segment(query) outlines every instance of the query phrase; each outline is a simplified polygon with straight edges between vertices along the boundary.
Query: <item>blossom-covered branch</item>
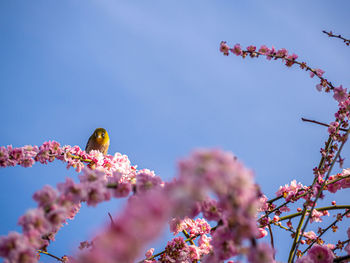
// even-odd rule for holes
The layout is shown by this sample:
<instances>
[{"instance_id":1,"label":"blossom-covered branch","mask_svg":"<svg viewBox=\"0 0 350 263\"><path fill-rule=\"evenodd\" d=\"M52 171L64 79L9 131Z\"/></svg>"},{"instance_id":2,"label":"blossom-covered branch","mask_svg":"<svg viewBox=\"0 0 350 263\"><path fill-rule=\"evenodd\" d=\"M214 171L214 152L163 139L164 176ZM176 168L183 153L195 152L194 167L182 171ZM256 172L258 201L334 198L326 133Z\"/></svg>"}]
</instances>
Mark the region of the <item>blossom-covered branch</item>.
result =
<instances>
[{"instance_id":1,"label":"blossom-covered branch","mask_svg":"<svg viewBox=\"0 0 350 263\"><path fill-rule=\"evenodd\" d=\"M350 44L350 40L343 37L339 34L340 35L336 35L331 32L333 31L328 32L324 30L325 31L321 31L326 34L330 37L333 37L338 38L342 40L343 40L343 41L348 47Z\"/></svg>"}]
</instances>

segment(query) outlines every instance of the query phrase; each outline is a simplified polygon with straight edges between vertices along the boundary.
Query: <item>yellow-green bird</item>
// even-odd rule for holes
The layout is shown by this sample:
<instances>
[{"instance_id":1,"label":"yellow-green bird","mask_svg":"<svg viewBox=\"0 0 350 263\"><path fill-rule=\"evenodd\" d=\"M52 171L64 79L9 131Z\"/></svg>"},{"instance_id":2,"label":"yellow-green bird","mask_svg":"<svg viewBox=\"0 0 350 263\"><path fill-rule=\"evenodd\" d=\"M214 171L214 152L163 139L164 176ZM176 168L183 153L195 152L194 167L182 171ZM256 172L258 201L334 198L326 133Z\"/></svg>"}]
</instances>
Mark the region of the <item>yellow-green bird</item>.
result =
<instances>
[{"instance_id":1,"label":"yellow-green bird","mask_svg":"<svg viewBox=\"0 0 350 263\"><path fill-rule=\"evenodd\" d=\"M107 131L103 128L97 128L94 132L90 137L87 143L85 150L88 154L91 150L97 150L101 152L101 153L105 155L107 154L110 142L110 140Z\"/></svg>"}]
</instances>

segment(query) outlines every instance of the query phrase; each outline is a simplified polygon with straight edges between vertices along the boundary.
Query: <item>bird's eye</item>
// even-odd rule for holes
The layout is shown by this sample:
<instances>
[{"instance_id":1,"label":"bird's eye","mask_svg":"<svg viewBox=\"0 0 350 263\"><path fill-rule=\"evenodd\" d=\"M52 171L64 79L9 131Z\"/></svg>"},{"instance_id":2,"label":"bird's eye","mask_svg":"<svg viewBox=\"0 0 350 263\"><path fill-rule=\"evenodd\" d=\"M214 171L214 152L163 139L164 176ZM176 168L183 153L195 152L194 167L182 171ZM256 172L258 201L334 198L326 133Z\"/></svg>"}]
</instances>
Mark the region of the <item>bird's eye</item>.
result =
<instances>
[{"instance_id":1,"label":"bird's eye","mask_svg":"<svg viewBox=\"0 0 350 263\"><path fill-rule=\"evenodd\" d=\"M105 135L104 131L103 133L102 131L102 137L106 136Z\"/></svg>"}]
</instances>

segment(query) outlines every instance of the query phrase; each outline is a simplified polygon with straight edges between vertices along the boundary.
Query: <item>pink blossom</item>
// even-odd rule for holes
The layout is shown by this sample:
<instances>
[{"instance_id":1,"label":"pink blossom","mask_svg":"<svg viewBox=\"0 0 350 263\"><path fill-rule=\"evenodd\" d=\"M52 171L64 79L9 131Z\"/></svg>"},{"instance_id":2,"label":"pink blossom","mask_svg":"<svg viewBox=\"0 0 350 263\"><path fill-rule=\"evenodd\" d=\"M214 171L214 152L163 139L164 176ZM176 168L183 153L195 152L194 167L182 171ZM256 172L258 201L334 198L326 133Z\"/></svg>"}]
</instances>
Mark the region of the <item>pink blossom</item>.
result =
<instances>
[{"instance_id":1,"label":"pink blossom","mask_svg":"<svg viewBox=\"0 0 350 263\"><path fill-rule=\"evenodd\" d=\"M247 47L247 50L251 52L255 52L256 51L256 47L252 45L251 45Z\"/></svg>"},{"instance_id":2,"label":"pink blossom","mask_svg":"<svg viewBox=\"0 0 350 263\"><path fill-rule=\"evenodd\" d=\"M210 226L205 219L197 218L194 222L194 224L193 225L189 227L189 232L191 236L207 234L209 234L211 230L211 228Z\"/></svg>"},{"instance_id":3,"label":"pink blossom","mask_svg":"<svg viewBox=\"0 0 350 263\"><path fill-rule=\"evenodd\" d=\"M316 261L316 262L312 259L311 258L311 257L307 255L308 256L304 256L298 259L297 259L296 263L315 263L319 261Z\"/></svg>"},{"instance_id":4,"label":"pink blossom","mask_svg":"<svg viewBox=\"0 0 350 263\"><path fill-rule=\"evenodd\" d=\"M86 200L85 200L89 206L95 206L99 203L101 202L110 200L111 196L111 194L107 188L106 189L106 184L102 181L98 180L100 181L91 182L87 184L86 185Z\"/></svg>"},{"instance_id":5,"label":"pink blossom","mask_svg":"<svg viewBox=\"0 0 350 263\"><path fill-rule=\"evenodd\" d=\"M264 263L268 262L271 263L275 262L274 257L274 251L269 244L265 243L259 243L257 246L250 248L248 256L248 261L252 263Z\"/></svg>"},{"instance_id":6,"label":"pink blossom","mask_svg":"<svg viewBox=\"0 0 350 263\"><path fill-rule=\"evenodd\" d=\"M268 50L266 55L268 56L266 56L267 60L271 60L272 56L275 55L275 51L276 52L274 47L272 45L272 48Z\"/></svg>"},{"instance_id":7,"label":"pink blossom","mask_svg":"<svg viewBox=\"0 0 350 263\"><path fill-rule=\"evenodd\" d=\"M211 242L212 238L204 234L203 236L202 234L198 240L198 244L202 254L207 254L211 252L212 251L212 247Z\"/></svg>"},{"instance_id":8,"label":"pink blossom","mask_svg":"<svg viewBox=\"0 0 350 263\"><path fill-rule=\"evenodd\" d=\"M68 216L68 212L66 208L57 205L53 205L50 210L45 216L46 218L50 223L53 229L51 230L54 232L58 230L66 220Z\"/></svg>"},{"instance_id":9,"label":"pink blossom","mask_svg":"<svg viewBox=\"0 0 350 263\"><path fill-rule=\"evenodd\" d=\"M44 207L49 206L56 201L58 194L58 193L55 189L48 185L46 185L42 188L44 189L39 190L34 193L33 198L38 203L40 207Z\"/></svg>"},{"instance_id":10,"label":"pink blossom","mask_svg":"<svg viewBox=\"0 0 350 263\"><path fill-rule=\"evenodd\" d=\"M207 219L208 220L214 220L219 221L219 220L221 217L222 213L222 209L219 208L216 200L208 198L201 203L201 210L203 214L203 217Z\"/></svg>"},{"instance_id":11,"label":"pink blossom","mask_svg":"<svg viewBox=\"0 0 350 263\"><path fill-rule=\"evenodd\" d=\"M187 228L187 226L185 222L179 218L174 218L169 222L170 230L174 235L176 235L181 232Z\"/></svg>"},{"instance_id":12,"label":"pink blossom","mask_svg":"<svg viewBox=\"0 0 350 263\"><path fill-rule=\"evenodd\" d=\"M260 205L258 209L259 213L260 212L266 211L269 207L268 198L267 199L266 195L262 194L259 198L259 201Z\"/></svg>"},{"instance_id":13,"label":"pink blossom","mask_svg":"<svg viewBox=\"0 0 350 263\"><path fill-rule=\"evenodd\" d=\"M220 46L220 53L221 51L224 55L228 56L229 54L229 49L230 49L228 45L227 45L225 41L221 41Z\"/></svg>"},{"instance_id":14,"label":"pink blossom","mask_svg":"<svg viewBox=\"0 0 350 263\"><path fill-rule=\"evenodd\" d=\"M7 167L8 165L7 163L9 158L8 151L6 147L2 146L0 148L0 167Z\"/></svg>"},{"instance_id":15,"label":"pink blossom","mask_svg":"<svg viewBox=\"0 0 350 263\"><path fill-rule=\"evenodd\" d=\"M281 57L286 57L288 55L288 51L284 48L283 48L279 50L278 50L276 54L276 56Z\"/></svg>"},{"instance_id":16,"label":"pink blossom","mask_svg":"<svg viewBox=\"0 0 350 263\"><path fill-rule=\"evenodd\" d=\"M184 262L188 259L189 253L189 248L187 244L184 241L182 237L177 237L170 241L169 241L165 249L165 253L161 255L160 259L162 263L163 262Z\"/></svg>"},{"instance_id":17,"label":"pink blossom","mask_svg":"<svg viewBox=\"0 0 350 263\"><path fill-rule=\"evenodd\" d=\"M213 250L215 255L218 260L223 260L228 259L238 254L238 248L237 244L234 240L234 235L228 228L224 227L218 227L212 236L212 240L211 245L213 246Z\"/></svg>"},{"instance_id":18,"label":"pink blossom","mask_svg":"<svg viewBox=\"0 0 350 263\"><path fill-rule=\"evenodd\" d=\"M77 204L86 199L87 193L87 189L84 188L83 184L77 184L70 178L66 178L66 180L64 183L60 183L56 186L65 199Z\"/></svg>"},{"instance_id":19,"label":"pink blossom","mask_svg":"<svg viewBox=\"0 0 350 263\"><path fill-rule=\"evenodd\" d=\"M145 170L147 171L139 172L136 175L136 193L140 193L146 191L147 191L153 188L158 187L162 184L162 182L161 178L155 175L151 171L147 170L149 171Z\"/></svg>"},{"instance_id":20,"label":"pink blossom","mask_svg":"<svg viewBox=\"0 0 350 263\"><path fill-rule=\"evenodd\" d=\"M334 258L333 251L332 253L331 249L326 246L322 246L316 244L312 246L308 252L308 257L314 261L312 262L323 263L332 263Z\"/></svg>"},{"instance_id":21,"label":"pink blossom","mask_svg":"<svg viewBox=\"0 0 350 263\"><path fill-rule=\"evenodd\" d=\"M283 196L287 202L293 200L293 198L295 198L301 189L305 189L305 187L300 183L297 184L295 179L289 184L291 185L286 184L284 187L280 186L279 190L276 192L276 196Z\"/></svg>"},{"instance_id":22,"label":"pink blossom","mask_svg":"<svg viewBox=\"0 0 350 263\"><path fill-rule=\"evenodd\" d=\"M18 224L22 226L23 232L23 233L27 233L31 232L32 236L34 232L39 238L44 234L45 234L50 231L50 225L46 218L42 209L32 209L27 211L27 213L19 218Z\"/></svg>"},{"instance_id":23,"label":"pink blossom","mask_svg":"<svg viewBox=\"0 0 350 263\"><path fill-rule=\"evenodd\" d=\"M317 90L321 92L324 87L323 85L319 84L317 84L316 87Z\"/></svg>"},{"instance_id":24,"label":"pink blossom","mask_svg":"<svg viewBox=\"0 0 350 263\"><path fill-rule=\"evenodd\" d=\"M287 58L291 60L296 60L298 57L298 55L297 55L293 53L293 54L288 56Z\"/></svg>"},{"instance_id":25,"label":"pink blossom","mask_svg":"<svg viewBox=\"0 0 350 263\"><path fill-rule=\"evenodd\" d=\"M289 212L290 210L291 209L287 207L287 205L283 206L278 210L281 212Z\"/></svg>"},{"instance_id":26,"label":"pink blossom","mask_svg":"<svg viewBox=\"0 0 350 263\"><path fill-rule=\"evenodd\" d=\"M238 56L242 55L243 52L242 51L240 44L236 44L232 49L230 49L232 53L233 53Z\"/></svg>"},{"instance_id":27,"label":"pink blossom","mask_svg":"<svg viewBox=\"0 0 350 263\"><path fill-rule=\"evenodd\" d=\"M312 216L310 220L310 223L315 222L322 222L322 218L321 217L325 215L328 215L326 214L322 214L324 213L317 211L315 208L312 212Z\"/></svg>"},{"instance_id":28,"label":"pink blossom","mask_svg":"<svg viewBox=\"0 0 350 263\"><path fill-rule=\"evenodd\" d=\"M294 54L287 56L286 59L285 64L287 67L291 67L294 63L294 62L298 57L298 55Z\"/></svg>"},{"instance_id":29,"label":"pink blossom","mask_svg":"<svg viewBox=\"0 0 350 263\"><path fill-rule=\"evenodd\" d=\"M10 232L8 236L0 237L0 256L6 258L7 262L30 263L37 263L37 260L35 252L35 247L32 246L26 236L20 234L16 232Z\"/></svg>"},{"instance_id":30,"label":"pink blossom","mask_svg":"<svg viewBox=\"0 0 350 263\"><path fill-rule=\"evenodd\" d=\"M349 98L348 97L347 89L342 87L342 85L338 86L340 87L334 87L334 93L333 98L339 102L340 103L345 101Z\"/></svg>"},{"instance_id":31,"label":"pink blossom","mask_svg":"<svg viewBox=\"0 0 350 263\"><path fill-rule=\"evenodd\" d=\"M258 235L255 237L258 239L263 238L263 237L267 236L268 232L263 228L259 228L258 231Z\"/></svg>"},{"instance_id":32,"label":"pink blossom","mask_svg":"<svg viewBox=\"0 0 350 263\"><path fill-rule=\"evenodd\" d=\"M191 261L192 263L195 260L199 260L201 255L201 251L198 247L194 245L190 245L189 247L188 245L188 257Z\"/></svg>"},{"instance_id":33,"label":"pink blossom","mask_svg":"<svg viewBox=\"0 0 350 263\"><path fill-rule=\"evenodd\" d=\"M316 240L317 236L314 232L315 231L310 231L308 232L304 232L304 237L305 237L311 240Z\"/></svg>"},{"instance_id":34,"label":"pink blossom","mask_svg":"<svg viewBox=\"0 0 350 263\"><path fill-rule=\"evenodd\" d=\"M80 244L78 248L81 250L91 247L93 244L93 242L87 241L82 241L84 242L80 242Z\"/></svg>"},{"instance_id":35,"label":"pink blossom","mask_svg":"<svg viewBox=\"0 0 350 263\"><path fill-rule=\"evenodd\" d=\"M315 69L315 71L318 77L322 77L322 75L326 72L320 69ZM311 71L310 72L310 76L312 79L315 75L315 73Z\"/></svg>"},{"instance_id":36,"label":"pink blossom","mask_svg":"<svg viewBox=\"0 0 350 263\"><path fill-rule=\"evenodd\" d=\"M8 160L9 166L14 166L20 163L21 159L23 158L24 154L23 148L12 148L12 146L8 146L9 162Z\"/></svg>"},{"instance_id":37,"label":"pink blossom","mask_svg":"<svg viewBox=\"0 0 350 263\"><path fill-rule=\"evenodd\" d=\"M149 248L151 249L147 250L145 254L146 258L150 258L152 256L154 252L154 248Z\"/></svg>"},{"instance_id":38,"label":"pink blossom","mask_svg":"<svg viewBox=\"0 0 350 263\"><path fill-rule=\"evenodd\" d=\"M266 54L269 52L269 48L265 45L262 45L259 50L260 53L265 55Z\"/></svg>"},{"instance_id":39,"label":"pink blossom","mask_svg":"<svg viewBox=\"0 0 350 263\"><path fill-rule=\"evenodd\" d=\"M119 198L126 197L130 194L131 190L132 187L130 183L126 182L124 182L118 183L120 182L116 183L116 187L114 187L110 188L110 193L111 193L113 197Z\"/></svg>"}]
</instances>

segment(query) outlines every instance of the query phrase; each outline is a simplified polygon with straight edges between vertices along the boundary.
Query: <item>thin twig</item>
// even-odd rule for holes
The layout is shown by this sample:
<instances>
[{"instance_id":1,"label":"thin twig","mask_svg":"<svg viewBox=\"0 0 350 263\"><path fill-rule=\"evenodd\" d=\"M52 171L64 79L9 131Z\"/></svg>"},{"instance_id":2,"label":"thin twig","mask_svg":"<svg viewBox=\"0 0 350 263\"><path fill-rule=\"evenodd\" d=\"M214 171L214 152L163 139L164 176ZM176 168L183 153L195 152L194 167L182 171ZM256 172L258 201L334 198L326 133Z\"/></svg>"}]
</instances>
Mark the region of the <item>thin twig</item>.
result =
<instances>
[{"instance_id":1,"label":"thin twig","mask_svg":"<svg viewBox=\"0 0 350 263\"><path fill-rule=\"evenodd\" d=\"M333 262L335 263L339 263L345 260L346 260L350 259L350 255L348 255L344 256L335 258Z\"/></svg>"},{"instance_id":2,"label":"thin twig","mask_svg":"<svg viewBox=\"0 0 350 263\"><path fill-rule=\"evenodd\" d=\"M268 227L270 235L270 242L273 249L274 249L274 240L271 226L272 225L268 224ZM266 212L265 212L266 214L268 213ZM275 258L275 255L274 256Z\"/></svg>"},{"instance_id":3,"label":"thin twig","mask_svg":"<svg viewBox=\"0 0 350 263\"><path fill-rule=\"evenodd\" d=\"M333 226L339 221L338 217L336 220L321 232L319 236L318 236L316 240L312 241L312 243L301 253L303 254L309 249L311 248L314 243L315 243L318 238L319 238ZM350 210L348 210L342 214L341 217L342 219L346 214L350 213Z\"/></svg>"},{"instance_id":4,"label":"thin twig","mask_svg":"<svg viewBox=\"0 0 350 263\"><path fill-rule=\"evenodd\" d=\"M329 206L317 208L313 209L320 212L330 210L335 210L350 209L350 205L338 205L334 206ZM293 214L292 214L282 217L279 218L278 222L280 222L297 217L302 215L302 212L298 212ZM267 224L271 224L275 222L272 220ZM307 210L306 213L310 213L311 210ZM259 227L263 227L261 224Z\"/></svg>"},{"instance_id":5,"label":"thin twig","mask_svg":"<svg viewBox=\"0 0 350 263\"><path fill-rule=\"evenodd\" d=\"M329 125L324 123L313 120L307 119L302 117L301 120L305 122L309 122L317 124L324 126L329 127ZM340 128L339 129L339 130L344 131L346 132L347 130L348 129Z\"/></svg>"},{"instance_id":6,"label":"thin twig","mask_svg":"<svg viewBox=\"0 0 350 263\"><path fill-rule=\"evenodd\" d=\"M349 239L347 240L346 240L342 242L340 242L341 246L338 246L339 242L337 245L333 250L332 248L333 252L337 250L338 249L342 249L342 247L346 244L350 242L350 239Z\"/></svg>"},{"instance_id":7,"label":"thin twig","mask_svg":"<svg viewBox=\"0 0 350 263\"><path fill-rule=\"evenodd\" d=\"M328 32L324 30L322 32L326 34L330 37L333 37L338 38L344 41L344 42L348 47L350 44L350 40L345 38L340 35L335 35L331 32L333 31Z\"/></svg>"},{"instance_id":8,"label":"thin twig","mask_svg":"<svg viewBox=\"0 0 350 263\"><path fill-rule=\"evenodd\" d=\"M108 212L109 217L111 221L111 227L114 227L115 225L114 221L110 213Z\"/></svg>"},{"instance_id":9,"label":"thin twig","mask_svg":"<svg viewBox=\"0 0 350 263\"><path fill-rule=\"evenodd\" d=\"M317 195L314 201L310 212L302 229L301 235L299 236L303 236L309 221L312 216L312 213L315 207L317 201L321 195L322 192L327 180L329 177L333 167L340 154L341 151L346 142L346 140L344 140L341 144L338 151L331 164L328 171L324 181L321 187L318 191ZM293 254L291 262L293 262L294 259L301 240L301 238L299 237ZM346 134L347 135L349 134L350 130L350 129L349 129ZM298 231L297 234L298 236Z\"/></svg>"},{"instance_id":10,"label":"thin twig","mask_svg":"<svg viewBox=\"0 0 350 263\"><path fill-rule=\"evenodd\" d=\"M52 254L47 252L48 251L38 250L36 251L39 253L44 254L56 259L57 260L61 262L65 262L64 261L63 259L56 256Z\"/></svg>"}]
</instances>

